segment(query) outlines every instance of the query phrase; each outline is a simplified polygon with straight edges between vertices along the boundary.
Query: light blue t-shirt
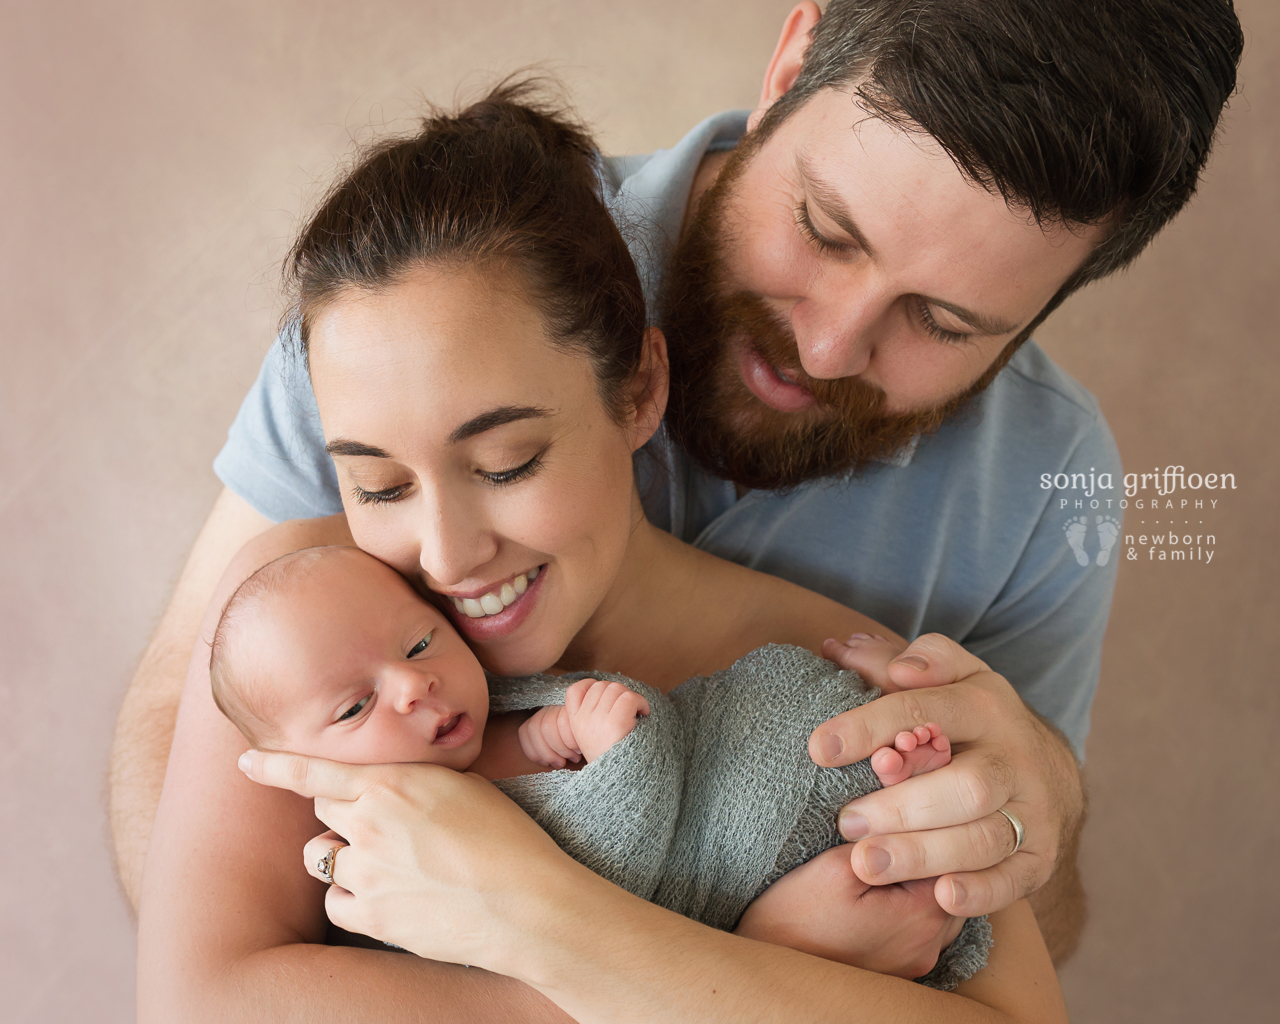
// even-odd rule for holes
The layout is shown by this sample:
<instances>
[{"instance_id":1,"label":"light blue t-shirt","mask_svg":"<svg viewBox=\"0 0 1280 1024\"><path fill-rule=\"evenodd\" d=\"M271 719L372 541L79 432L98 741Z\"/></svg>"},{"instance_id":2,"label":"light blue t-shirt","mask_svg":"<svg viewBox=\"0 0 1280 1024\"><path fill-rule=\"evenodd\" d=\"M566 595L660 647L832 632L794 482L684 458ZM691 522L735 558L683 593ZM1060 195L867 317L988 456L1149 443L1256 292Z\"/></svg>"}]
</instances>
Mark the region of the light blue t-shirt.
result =
<instances>
[{"instance_id":1,"label":"light blue t-shirt","mask_svg":"<svg viewBox=\"0 0 1280 1024\"><path fill-rule=\"evenodd\" d=\"M1007 678L1030 705L1064 731L1082 757L1118 557L1096 564L1109 517L1120 520L1116 490L1059 490L1042 486L1059 474L1121 478L1118 451L1094 398L1029 341L980 397L901 457L874 465L855 477L814 481L786 494L753 490L739 499L731 483L708 476L659 432L637 463L646 510L652 522L705 551L803 585L874 618L906 637L934 631L958 640ZM332 514L343 507L307 375L282 339L276 339L213 467L224 484L274 521ZM731 148L745 131L746 112L725 112L705 120L671 150L605 161L605 190L638 264L652 312L671 242L678 235L696 169L705 152Z\"/></svg>"}]
</instances>

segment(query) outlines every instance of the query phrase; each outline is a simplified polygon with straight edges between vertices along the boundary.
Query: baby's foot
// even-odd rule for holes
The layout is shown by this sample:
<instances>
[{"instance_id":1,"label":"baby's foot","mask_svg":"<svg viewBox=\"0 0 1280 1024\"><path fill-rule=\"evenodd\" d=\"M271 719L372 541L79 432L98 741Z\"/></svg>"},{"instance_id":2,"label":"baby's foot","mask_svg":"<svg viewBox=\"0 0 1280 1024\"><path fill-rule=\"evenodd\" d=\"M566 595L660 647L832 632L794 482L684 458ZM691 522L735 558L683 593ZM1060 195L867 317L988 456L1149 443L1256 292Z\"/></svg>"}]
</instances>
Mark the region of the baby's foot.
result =
<instances>
[{"instance_id":1,"label":"baby's foot","mask_svg":"<svg viewBox=\"0 0 1280 1024\"><path fill-rule=\"evenodd\" d=\"M893 746L882 747L871 755L871 765L883 787L895 785L911 777L922 774L947 765L951 759L951 749L948 739L936 723L929 723L913 730L900 732L895 738Z\"/></svg>"}]
</instances>

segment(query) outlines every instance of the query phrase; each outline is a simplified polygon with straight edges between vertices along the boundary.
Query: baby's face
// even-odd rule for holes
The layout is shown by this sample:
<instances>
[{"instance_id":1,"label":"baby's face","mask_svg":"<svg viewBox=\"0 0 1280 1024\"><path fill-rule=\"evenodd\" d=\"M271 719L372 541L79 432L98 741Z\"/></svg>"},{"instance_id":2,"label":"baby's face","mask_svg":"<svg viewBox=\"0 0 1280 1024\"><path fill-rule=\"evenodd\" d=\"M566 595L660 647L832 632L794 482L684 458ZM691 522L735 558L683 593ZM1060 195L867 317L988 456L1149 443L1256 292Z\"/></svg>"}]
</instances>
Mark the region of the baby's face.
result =
<instances>
[{"instance_id":1,"label":"baby's face","mask_svg":"<svg viewBox=\"0 0 1280 1024\"><path fill-rule=\"evenodd\" d=\"M443 616L384 565L363 553L351 551L317 566L302 587L291 588L287 598L274 597L250 614L244 639L253 646L254 686L276 731L275 742L281 749L352 763L431 762L463 771L478 757L488 710L487 684L480 663Z\"/></svg>"}]
</instances>

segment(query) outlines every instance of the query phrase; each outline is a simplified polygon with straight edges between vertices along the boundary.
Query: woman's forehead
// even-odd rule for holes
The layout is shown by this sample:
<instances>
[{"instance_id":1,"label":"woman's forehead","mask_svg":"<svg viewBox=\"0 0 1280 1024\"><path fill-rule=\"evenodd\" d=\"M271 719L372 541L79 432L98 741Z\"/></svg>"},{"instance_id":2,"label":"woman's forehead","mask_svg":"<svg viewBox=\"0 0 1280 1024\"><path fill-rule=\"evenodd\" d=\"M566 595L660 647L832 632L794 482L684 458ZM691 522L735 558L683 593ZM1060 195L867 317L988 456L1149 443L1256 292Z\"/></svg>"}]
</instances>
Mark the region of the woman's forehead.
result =
<instances>
[{"instance_id":1,"label":"woman's forehead","mask_svg":"<svg viewBox=\"0 0 1280 1024\"><path fill-rule=\"evenodd\" d=\"M327 434L366 430L411 418L417 425L447 434L477 414L498 405L535 406L554 409L582 399L582 389L594 390L589 357L554 343L523 287L508 274L422 269L388 288L345 293L318 314L311 328L309 358L313 385Z\"/></svg>"}]
</instances>

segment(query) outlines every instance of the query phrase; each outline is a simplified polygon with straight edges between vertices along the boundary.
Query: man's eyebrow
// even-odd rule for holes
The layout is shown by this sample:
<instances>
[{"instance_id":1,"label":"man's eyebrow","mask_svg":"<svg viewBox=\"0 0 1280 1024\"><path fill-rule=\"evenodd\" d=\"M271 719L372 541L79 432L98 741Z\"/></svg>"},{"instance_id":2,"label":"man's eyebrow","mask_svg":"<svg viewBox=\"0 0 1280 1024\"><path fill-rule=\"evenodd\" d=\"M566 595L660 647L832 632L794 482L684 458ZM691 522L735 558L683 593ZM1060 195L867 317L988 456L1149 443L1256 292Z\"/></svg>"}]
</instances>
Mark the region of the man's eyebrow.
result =
<instances>
[{"instance_id":1,"label":"man's eyebrow","mask_svg":"<svg viewBox=\"0 0 1280 1024\"><path fill-rule=\"evenodd\" d=\"M391 459L391 454L380 448L344 438L338 438L326 443L326 451L331 455L337 455Z\"/></svg>"},{"instance_id":2,"label":"man's eyebrow","mask_svg":"<svg viewBox=\"0 0 1280 1024\"><path fill-rule=\"evenodd\" d=\"M877 259L877 253L856 224L846 207L844 201L835 188L815 175L809 166L807 158L804 154L799 154L797 161L798 173L815 203L829 219L842 229L873 262Z\"/></svg>"},{"instance_id":3,"label":"man's eyebrow","mask_svg":"<svg viewBox=\"0 0 1280 1024\"><path fill-rule=\"evenodd\" d=\"M1019 326L1017 323L1010 323L974 312L958 305L934 298L925 296L920 296L925 302L942 308L974 328L975 332L983 335L996 336L1011 333L1017 330Z\"/></svg>"},{"instance_id":4,"label":"man's eyebrow","mask_svg":"<svg viewBox=\"0 0 1280 1024\"><path fill-rule=\"evenodd\" d=\"M453 430L448 439L450 443L455 444L505 424L525 419L546 417L552 415L551 410L539 407L525 406L503 406L485 412L462 424Z\"/></svg>"}]
</instances>

